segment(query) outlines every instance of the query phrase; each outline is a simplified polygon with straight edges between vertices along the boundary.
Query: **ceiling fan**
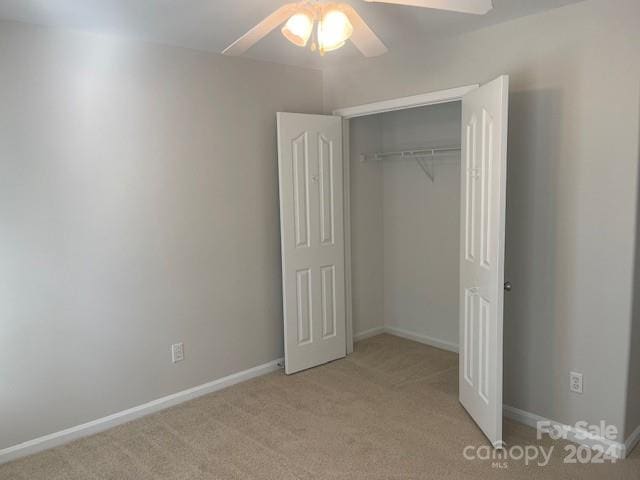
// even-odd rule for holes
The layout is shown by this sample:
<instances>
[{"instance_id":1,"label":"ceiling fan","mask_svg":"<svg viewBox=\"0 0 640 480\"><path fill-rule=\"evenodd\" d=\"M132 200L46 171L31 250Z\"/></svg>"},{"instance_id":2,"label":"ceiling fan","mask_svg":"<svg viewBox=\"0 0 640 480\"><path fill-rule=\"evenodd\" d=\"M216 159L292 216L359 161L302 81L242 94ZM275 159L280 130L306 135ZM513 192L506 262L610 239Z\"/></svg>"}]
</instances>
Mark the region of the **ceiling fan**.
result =
<instances>
[{"instance_id":1,"label":"ceiling fan","mask_svg":"<svg viewBox=\"0 0 640 480\"><path fill-rule=\"evenodd\" d=\"M235 56L241 55L276 28L283 23L282 34L291 42L300 47L306 47L311 38L311 51L318 51L321 55L340 48L350 39L365 57L373 57L387 53L387 48L350 4L304 0L299 2L285 4L255 26L223 51L224 55ZM393 4L452 11L471 14L484 15L493 8L492 0L363 0L368 2Z\"/></svg>"}]
</instances>

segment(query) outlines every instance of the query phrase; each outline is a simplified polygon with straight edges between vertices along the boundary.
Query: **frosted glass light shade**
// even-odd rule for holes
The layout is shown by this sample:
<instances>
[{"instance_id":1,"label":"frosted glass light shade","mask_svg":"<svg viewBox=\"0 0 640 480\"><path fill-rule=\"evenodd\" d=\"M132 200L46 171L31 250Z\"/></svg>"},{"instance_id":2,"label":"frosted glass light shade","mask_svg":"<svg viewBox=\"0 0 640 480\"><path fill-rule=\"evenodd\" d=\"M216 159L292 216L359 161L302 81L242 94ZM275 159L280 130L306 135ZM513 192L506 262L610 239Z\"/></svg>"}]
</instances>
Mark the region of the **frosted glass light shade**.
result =
<instances>
[{"instance_id":1,"label":"frosted glass light shade","mask_svg":"<svg viewBox=\"0 0 640 480\"><path fill-rule=\"evenodd\" d=\"M289 19L282 29L282 34L292 43L300 47L305 47L310 37L313 30L314 22L310 15L306 13L297 13L292 16Z\"/></svg>"},{"instance_id":2,"label":"frosted glass light shade","mask_svg":"<svg viewBox=\"0 0 640 480\"><path fill-rule=\"evenodd\" d=\"M333 9L326 12L322 17L318 26L318 42L320 52L328 52L341 48L345 43L353 34L353 27L347 16L342 11Z\"/></svg>"}]
</instances>

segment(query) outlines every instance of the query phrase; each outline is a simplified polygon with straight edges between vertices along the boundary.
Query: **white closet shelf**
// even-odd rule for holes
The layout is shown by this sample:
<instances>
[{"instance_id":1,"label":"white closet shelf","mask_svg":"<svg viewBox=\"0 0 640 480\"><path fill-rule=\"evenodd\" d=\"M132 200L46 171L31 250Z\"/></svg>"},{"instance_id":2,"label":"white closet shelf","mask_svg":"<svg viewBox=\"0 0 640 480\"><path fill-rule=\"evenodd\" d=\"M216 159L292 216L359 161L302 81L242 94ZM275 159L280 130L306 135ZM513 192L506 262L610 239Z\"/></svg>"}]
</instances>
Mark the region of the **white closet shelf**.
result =
<instances>
[{"instance_id":1,"label":"white closet shelf","mask_svg":"<svg viewBox=\"0 0 640 480\"><path fill-rule=\"evenodd\" d=\"M434 166L434 160L439 157L448 156L461 151L460 145L453 145L451 146L427 147L409 150L382 152L370 153L361 155L361 162L372 161L381 161L390 160L395 158L402 159L414 159L423 171L430 179L433 183L435 179Z\"/></svg>"},{"instance_id":2,"label":"white closet shelf","mask_svg":"<svg viewBox=\"0 0 640 480\"><path fill-rule=\"evenodd\" d=\"M418 157L420 158L442 156L462 151L460 146L442 146L440 147L427 147L409 150L383 152L367 153L361 155L361 161L379 161L393 159L394 157L407 158L414 158Z\"/></svg>"}]
</instances>

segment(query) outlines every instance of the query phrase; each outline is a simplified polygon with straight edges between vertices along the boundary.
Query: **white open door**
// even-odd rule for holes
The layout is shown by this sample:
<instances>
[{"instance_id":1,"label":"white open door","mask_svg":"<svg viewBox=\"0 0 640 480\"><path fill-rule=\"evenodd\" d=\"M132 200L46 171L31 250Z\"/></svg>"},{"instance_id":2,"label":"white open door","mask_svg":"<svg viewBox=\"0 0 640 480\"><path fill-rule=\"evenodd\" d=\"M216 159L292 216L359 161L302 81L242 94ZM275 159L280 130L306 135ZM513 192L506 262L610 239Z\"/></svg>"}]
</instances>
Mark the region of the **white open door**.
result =
<instances>
[{"instance_id":1,"label":"white open door","mask_svg":"<svg viewBox=\"0 0 640 480\"><path fill-rule=\"evenodd\" d=\"M290 374L346 356L345 323L344 230L342 123L341 117L284 113L277 114L283 290L285 371Z\"/></svg>"},{"instance_id":2,"label":"white open door","mask_svg":"<svg viewBox=\"0 0 640 480\"><path fill-rule=\"evenodd\" d=\"M465 95L462 101L461 235L460 288L460 362L459 389L460 401L495 447L502 447L503 342L504 252L507 135L508 119L508 76L503 76Z\"/></svg>"}]
</instances>

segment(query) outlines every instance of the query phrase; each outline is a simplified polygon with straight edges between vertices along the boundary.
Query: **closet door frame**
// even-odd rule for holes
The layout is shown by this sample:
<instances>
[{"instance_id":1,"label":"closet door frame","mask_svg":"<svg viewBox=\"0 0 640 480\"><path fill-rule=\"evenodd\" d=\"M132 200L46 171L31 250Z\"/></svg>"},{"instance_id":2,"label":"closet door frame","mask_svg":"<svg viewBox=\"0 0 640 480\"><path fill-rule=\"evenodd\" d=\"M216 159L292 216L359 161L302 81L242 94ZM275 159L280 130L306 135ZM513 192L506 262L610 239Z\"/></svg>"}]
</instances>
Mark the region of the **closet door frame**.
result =
<instances>
[{"instance_id":1,"label":"closet door frame","mask_svg":"<svg viewBox=\"0 0 640 480\"><path fill-rule=\"evenodd\" d=\"M442 90L411 96L337 109L331 113L335 116L343 117L343 158L344 222L345 248L345 287L346 309L346 351L349 355L353 352L354 334L353 330L352 307L351 236L350 187L350 153L349 120L353 118L438 104L460 101L466 94L479 88L479 83L465 86Z\"/></svg>"}]
</instances>

